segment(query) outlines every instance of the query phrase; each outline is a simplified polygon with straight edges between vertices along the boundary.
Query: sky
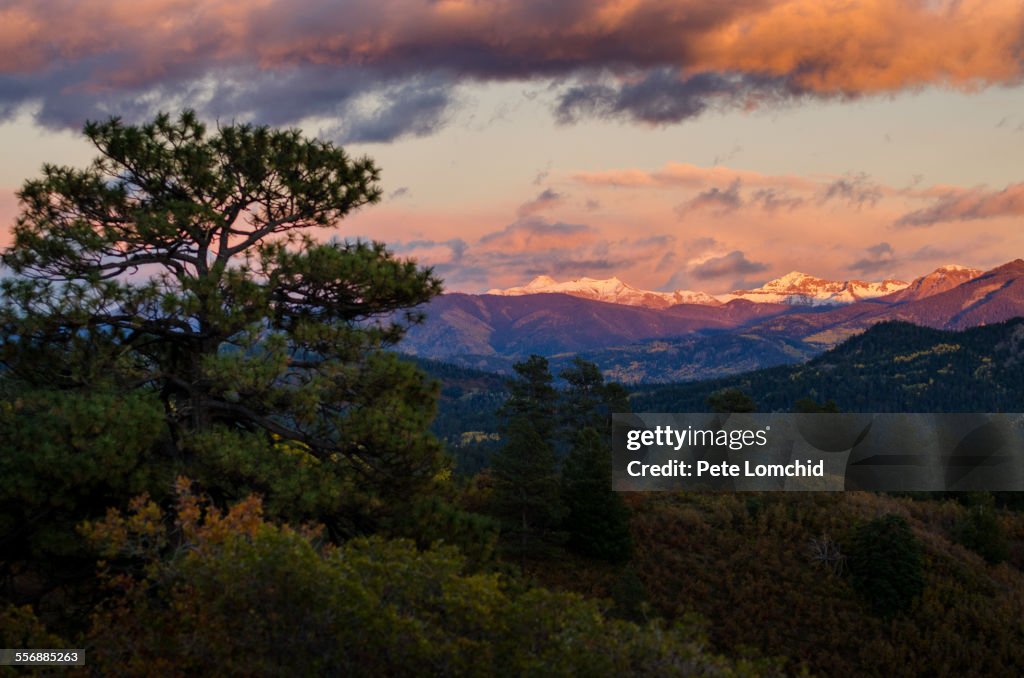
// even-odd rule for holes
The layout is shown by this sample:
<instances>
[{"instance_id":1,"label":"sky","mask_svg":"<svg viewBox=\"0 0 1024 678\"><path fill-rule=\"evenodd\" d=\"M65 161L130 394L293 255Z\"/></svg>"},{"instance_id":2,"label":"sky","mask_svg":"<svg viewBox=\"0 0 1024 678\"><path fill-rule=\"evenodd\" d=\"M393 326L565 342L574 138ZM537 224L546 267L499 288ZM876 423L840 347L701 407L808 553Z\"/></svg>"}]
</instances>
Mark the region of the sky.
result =
<instances>
[{"instance_id":1,"label":"sky","mask_svg":"<svg viewBox=\"0 0 1024 678\"><path fill-rule=\"evenodd\" d=\"M438 271L448 291L477 292L527 283L534 276L611 278L649 289L722 291L749 288L794 269L830 279L911 279L947 263L989 268L1024 255L1024 3L995 1L839 0L598 0L132 0L4 0L0 9L0 245L9 245L18 187L46 162L82 166L94 155L78 133L85 120L117 116L140 122L163 110L195 109L207 122L243 121L290 127L342 144L353 156L369 155L382 169L383 201L354 213L322 237L376 239Z\"/></svg>"}]
</instances>

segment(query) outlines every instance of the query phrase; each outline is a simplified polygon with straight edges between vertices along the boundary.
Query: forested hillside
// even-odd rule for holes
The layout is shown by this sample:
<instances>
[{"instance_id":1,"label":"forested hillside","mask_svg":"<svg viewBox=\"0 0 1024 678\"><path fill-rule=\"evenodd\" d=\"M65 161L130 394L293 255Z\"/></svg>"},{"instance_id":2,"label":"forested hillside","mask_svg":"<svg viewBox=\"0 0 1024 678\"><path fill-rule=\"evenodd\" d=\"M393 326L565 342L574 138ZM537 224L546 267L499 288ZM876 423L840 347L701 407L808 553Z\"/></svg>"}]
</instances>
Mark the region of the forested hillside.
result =
<instances>
[{"instance_id":1,"label":"forested hillside","mask_svg":"<svg viewBox=\"0 0 1024 678\"><path fill-rule=\"evenodd\" d=\"M1024 320L1019 319L957 332L937 330L900 322L882 323L802 365L778 367L715 380L678 384L635 387L631 399L634 411L663 412L704 411L708 396L719 389L738 388L753 398L759 411L789 411L802 397L824 402L832 399L841 411L888 412L1018 412L1024 410Z\"/></svg>"}]
</instances>

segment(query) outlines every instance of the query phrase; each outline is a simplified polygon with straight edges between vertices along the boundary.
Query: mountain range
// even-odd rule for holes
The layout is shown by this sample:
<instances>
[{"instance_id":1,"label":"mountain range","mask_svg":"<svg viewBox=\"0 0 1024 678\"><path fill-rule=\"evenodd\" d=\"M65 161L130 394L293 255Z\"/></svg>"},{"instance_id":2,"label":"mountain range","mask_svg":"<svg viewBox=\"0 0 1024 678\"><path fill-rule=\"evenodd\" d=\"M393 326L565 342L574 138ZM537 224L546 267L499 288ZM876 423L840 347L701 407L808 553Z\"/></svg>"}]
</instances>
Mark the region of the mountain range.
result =
<instances>
[{"instance_id":1,"label":"mountain range","mask_svg":"<svg viewBox=\"0 0 1024 678\"><path fill-rule=\"evenodd\" d=\"M606 374L624 382L693 380L721 376L751 369L801 362L882 321L897 320L939 329L961 329L994 323L1024 315L1024 260L1019 259L985 272L960 266L945 266L909 282L830 281L794 272L754 290L741 290L708 300L694 292L651 292L634 288L614 278L604 281L585 279L560 284L549 278L534 279L528 286L481 295L445 294L426 305L427 322L412 329L399 348L407 354L505 373L513 363L533 353L549 357L556 365L578 354L599 364ZM677 295L689 301L673 304L667 295Z\"/></svg>"},{"instance_id":2,"label":"mountain range","mask_svg":"<svg viewBox=\"0 0 1024 678\"><path fill-rule=\"evenodd\" d=\"M866 282L859 280L839 281L825 280L796 270L756 288L715 295L700 291L678 290L671 292L645 290L631 286L616 277L607 279L579 278L561 283L546 275L538 276L525 285L504 289L491 289L485 294L500 296L520 296L538 294L562 294L605 302L652 308L664 308L679 304L696 304L718 306L735 299L743 299L760 303L779 303L795 305L820 306L841 305L892 294L907 288L911 284L898 280L885 280L878 282ZM937 270L966 280L983 271L950 264Z\"/></svg>"}]
</instances>

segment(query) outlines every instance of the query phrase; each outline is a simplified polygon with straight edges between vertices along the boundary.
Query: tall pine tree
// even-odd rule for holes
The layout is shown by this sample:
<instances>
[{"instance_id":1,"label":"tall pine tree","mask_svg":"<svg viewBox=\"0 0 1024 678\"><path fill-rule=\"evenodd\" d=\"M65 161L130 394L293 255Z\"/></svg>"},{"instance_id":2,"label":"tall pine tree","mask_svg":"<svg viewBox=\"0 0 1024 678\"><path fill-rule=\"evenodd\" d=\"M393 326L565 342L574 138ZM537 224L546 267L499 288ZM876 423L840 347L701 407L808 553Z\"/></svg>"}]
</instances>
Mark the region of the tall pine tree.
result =
<instances>
[{"instance_id":1,"label":"tall pine tree","mask_svg":"<svg viewBox=\"0 0 1024 678\"><path fill-rule=\"evenodd\" d=\"M0 359L4 392L23 404L82 397L93 407L122 401L95 394L113 394L145 412L155 440L132 434L140 464L195 477L211 495L227 500L259 491L270 509L291 519L318 519L344 534L358 530L427 491L444 462L439 443L427 432L437 388L414 367L388 351L422 315L413 309L439 293L442 285L429 269L395 257L380 243L320 241L312 233L334 228L349 213L380 200L379 171L370 159L353 159L329 142L304 138L299 132L242 124L223 125L211 133L190 111L177 118L162 114L146 125L129 125L116 118L86 125L84 134L99 154L87 168L47 166L19 192L21 212L2 262L15 274L0 282ZM17 494L21 470L0 480L0 511L7 503L25 514L24 502ZM53 474L79 463L70 458L87 439L69 435L73 447L54 445ZM40 495L35 511L47 512L47 498ZM18 393L57 393L20 400ZM10 455L32 455L30 447ZM50 484L77 482L70 476Z\"/></svg>"},{"instance_id":2,"label":"tall pine tree","mask_svg":"<svg viewBox=\"0 0 1024 678\"><path fill-rule=\"evenodd\" d=\"M615 562L621 562L629 558L632 544L629 528L630 514L620 495L612 490L612 458L610 445L611 415L616 412L629 412L629 405L626 390L618 383L607 383L596 364L576 357L571 365L560 373L567 385L564 395L564 415L570 450L562 465L561 492L567 511L564 527L569 536L569 546L580 553Z\"/></svg>"},{"instance_id":3,"label":"tall pine tree","mask_svg":"<svg viewBox=\"0 0 1024 678\"><path fill-rule=\"evenodd\" d=\"M514 365L516 376L509 381L510 396L501 411L508 419L505 428L505 443L493 457L492 466L494 476L493 511L502 522L506 549L522 561L526 556L543 552L546 546L558 540L557 529L564 514L559 491L558 464L553 444L556 431L557 396L547 359L534 355L525 361Z\"/></svg>"}]
</instances>

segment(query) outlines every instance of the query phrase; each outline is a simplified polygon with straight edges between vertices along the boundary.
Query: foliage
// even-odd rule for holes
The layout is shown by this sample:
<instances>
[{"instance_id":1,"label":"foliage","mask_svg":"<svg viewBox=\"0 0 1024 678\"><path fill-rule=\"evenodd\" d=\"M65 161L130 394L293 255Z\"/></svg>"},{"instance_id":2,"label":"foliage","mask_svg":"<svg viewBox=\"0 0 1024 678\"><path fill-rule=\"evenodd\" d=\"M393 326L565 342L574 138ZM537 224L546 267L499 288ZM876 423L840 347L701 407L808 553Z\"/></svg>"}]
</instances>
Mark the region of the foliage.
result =
<instances>
[{"instance_id":1,"label":"foliage","mask_svg":"<svg viewBox=\"0 0 1024 678\"><path fill-rule=\"evenodd\" d=\"M95 615L90 638L90 666L100 674L137 675L205 673L214 665L220 675L336 674L347 675L711 675L764 675L776 671L773 663L732 662L701 651L701 637L685 626L643 626L605 619L599 606L576 595L535 589L518 594L506 593L497 574L464 575L464 559L448 547L418 552L410 542L375 538L354 540L340 547L320 546L316 530L298 530L264 522L259 501L249 498L223 515L195 496L182 481L172 530L156 505L143 499L135 501L129 514L112 512L104 521L88 525L85 531L106 557L103 577L117 595Z\"/></svg>"},{"instance_id":2,"label":"foliage","mask_svg":"<svg viewBox=\"0 0 1024 678\"><path fill-rule=\"evenodd\" d=\"M1009 544L1005 533L997 515L992 495L988 493L972 493L969 498L970 504L965 516L956 524L954 535L957 542L980 555L988 562L994 564L1005 561L1009 554Z\"/></svg>"},{"instance_id":3,"label":"foliage","mask_svg":"<svg viewBox=\"0 0 1024 678\"><path fill-rule=\"evenodd\" d=\"M800 398L794 403L793 410L794 413L838 413L839 411L835 401L830 399L824 403L819 403L812 398Z\"/></svg>"},{"instance_id":4,"label":"foliage","mask_svg":"<svg viewBox=\"0 0 1024 678\"><path fill-rule=\"evenodd\" d=\"M537 355L531 355L528 359L514 365L515 377L508 381L509 396L500 412L509 420L527 420L543 441L553 442L558 423L556 413L558 393L553 384L553 379L547 359Z\"/></svg>"},{"instance_id":5,"label":"foliage","mask_svg":"<svg viewBox=\"0 0 1024 678\"><path fill-rule=\"evenodd\" d=\"M513 417L508 426L505 445L496 453L492 461L493 475L492 513L502 521L503 533L507 536L506 545L510 552L521 560L528 555L543 552L545 545L558 540L557 530L563 516L556 457L550 445L537 431L532 420L523 415Z\"/></svg>"},{"instance_id":6,"label":"foliage","mask_svg":"<svg viewBox=\"0 0 1024 678\"><path fill-rule=\"evenodd\" d=\"M238 498L253 490L267 494L270 508L290 517L323 519L337 534L363 530L381 513L398 511L406 500L428 491L442 465L440 445L428 432L437 388L413 366L387 351L422 314L411 310L440 292L441 284L431 271L391 255L381 243L315 241L310 234L379 199L378 170L370 159L353 160L331 143L303 138L300 133L242 124L221 125L212 135L191 111L175 119L163 114L146 125L128 125L116 118L87 124L84 133L100 155L84 169L48 165L18 193L22 209L3 260L17 275L0 282L0 355L5 379L16 378L29 387L90 394L100 389L157 400L163 409L162 426L155 426L163 462L180 464L218 496Z\"/></svg>"},{"instance_id":7,"label":"foliage","mask_svg":"<svg viewBox=\"0 0 1024 678\"><path fill-rule=\"evenodd\" d=\"M908 611L924 590L923 564L920 545L905 519L898 515L890 514L875 519L857 528L853 536L848 560L854 587L869 603L875 611L886 617Z\"/></svg>"},{"instance_id":8,"label":"foliage","mask_svg":"<svg viewBox=\"0 0 1024 678\"><path fill-rule=\"evenodd\" d=\"M737 388L727 388L711 393L707 398L707 404L712 412L721 413L746 413L755 412L757 408L756 404L752 398L741 390Z\"/></svg>"},{"instance_id":9,"label":"foliage","mask_svg":"<svg viewBox=\"0 0 1024 678\"><path fill-rule=\"evenodd\" d=\"M1024 662L1024 572L1005 563L994 567L950 541L947 535L966 510L956 502L901 499L876 494L849 492L845 493L778 493L750 494L662 493L632 496L634 555L629 566L641 580L652 614L679 621L696 612L707 619L712 649L736 656L746 647L762 655L783 654L791 658L786 670L796 674L803 666L814 675L1014 675ZM887 618L875 613L853 586L855 534L859 527L885 514L902 514L917 536L924 586L917 602L905 613ZM844 573L823 566L807 546L827 534L848 558ZM1024 535L1024 515L1004 516L1009 534ZM584 573L575 571L564 578L587 579Z\"/></svg>"},{"instance_id":10,"label":"foliage","mask_svg":"<svg viewBox=\"0 0 1024 678\"><path fill-rule=\"evenodd\" d=\"M922 327L902 322L882 322L804 364L769 368L714 380L638 387L632 401L635 411L696 412L704 410L707 397L719 390L737 388L753 396L761 411L791 411L798 400L806 398L819 402L833 401L842 412L1018 412L1024 410L1024 392L1019 388L1024 379L1024 362L1020 358L1024 332L1024 320L1019 319L953 332Z\"/></svg>"},{"instance_id":11,"label":"foliage","mask_svg":"<svg viewBox=\"0 0 1024 678\"><path fill-rule=\"evenodd\" d=\"M37 389L22 389L0 396L0 554L0 596L7 601L36 601L58 587L66 590L46 605L68 615L89 601L79 601L67 587L92 577L91 559L74 529L82 519L102 516L107 507L140 492L157 489L162 470L157 457L163 413L158 398L146 393L74 392Z\"/></svg>"},{"instance_id":12,"label":"foliage","mask_svg":"<svg viewBox=\"0 0 1024 678\"><path fill-rule=\"evenodd\" d=\"M612 490L612 466L611 451L606 437L602 437L595 429L588 427L577 433L576 441L563 464L561 497L567 509L564 525L569 535L568 545L580 553L612 562L623 562L629 559L631 551L631 537L629 529L630 514L619 493Z\"/></svg>"}]
</instances>

